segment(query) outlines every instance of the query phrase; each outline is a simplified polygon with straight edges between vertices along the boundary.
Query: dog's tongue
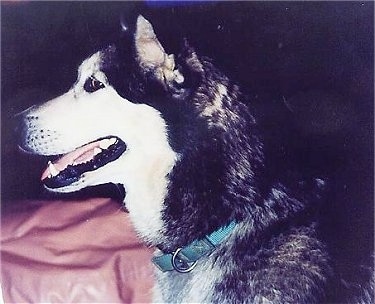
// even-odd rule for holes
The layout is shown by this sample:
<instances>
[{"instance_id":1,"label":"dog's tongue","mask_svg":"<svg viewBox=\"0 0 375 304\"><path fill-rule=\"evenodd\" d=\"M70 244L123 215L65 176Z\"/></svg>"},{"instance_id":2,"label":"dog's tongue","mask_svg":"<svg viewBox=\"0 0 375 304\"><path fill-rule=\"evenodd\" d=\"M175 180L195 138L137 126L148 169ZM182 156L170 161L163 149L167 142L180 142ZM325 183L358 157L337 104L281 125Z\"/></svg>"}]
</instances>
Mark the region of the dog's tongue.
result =
<instances>
[{"instance_id":1,"label":"dog's tongue","mask_svg":"<svg viewBox=\"0 0 375 304\"><path fill-rule=\"evenodd\" d=\"M66 154L62 157L53 163L50 160L47 167L40 177L42 181L47 178L52 176L56 176L62 171L70 165L76 165L90 161L96 155L102 152L103 149L107 149L108 147L116 142L116 138L111 138L109 139L103 139L83 146L71 152Z\"/></svg>"}]
</instances>

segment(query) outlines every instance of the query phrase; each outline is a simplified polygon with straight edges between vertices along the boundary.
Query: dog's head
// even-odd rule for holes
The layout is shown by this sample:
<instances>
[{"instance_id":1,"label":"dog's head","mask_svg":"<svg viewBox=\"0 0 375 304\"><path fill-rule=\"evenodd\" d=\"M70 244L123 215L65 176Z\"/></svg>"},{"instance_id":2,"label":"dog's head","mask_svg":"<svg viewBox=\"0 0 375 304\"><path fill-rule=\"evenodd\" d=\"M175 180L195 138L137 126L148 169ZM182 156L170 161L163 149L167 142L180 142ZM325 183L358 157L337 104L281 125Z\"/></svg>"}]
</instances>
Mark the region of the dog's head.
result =
<instances>
[{"instance_id":1,"label":"dog's head","mask_svg":"<svg viewBox=\"0 0 375 304\"><path fill-rule=\"evenodd\" d=\"M40 106L35 106L22 113L23 124L21 148L28 152L52 157L41 177L47 189L56 192L71 192L90 186L111 182L124 184L124 181L142 179L152 187L152 176L165 176L172 168L178 157L177 153L171 148L168 138L168 128L160 110L153 106L157 101L175 96L181 97L187 90L183 86L184 78L175 65L174 56L166 53L155 35L151 24L141 16L137 20L136 28L133 38L133 48L126 49L121 45L112 45L95 53L82 62L78 70L77 80L68 92ZM153 88L145 89L148 84ZM147 102L147 98L154 99Z\"/></svg>"}]
</instances>

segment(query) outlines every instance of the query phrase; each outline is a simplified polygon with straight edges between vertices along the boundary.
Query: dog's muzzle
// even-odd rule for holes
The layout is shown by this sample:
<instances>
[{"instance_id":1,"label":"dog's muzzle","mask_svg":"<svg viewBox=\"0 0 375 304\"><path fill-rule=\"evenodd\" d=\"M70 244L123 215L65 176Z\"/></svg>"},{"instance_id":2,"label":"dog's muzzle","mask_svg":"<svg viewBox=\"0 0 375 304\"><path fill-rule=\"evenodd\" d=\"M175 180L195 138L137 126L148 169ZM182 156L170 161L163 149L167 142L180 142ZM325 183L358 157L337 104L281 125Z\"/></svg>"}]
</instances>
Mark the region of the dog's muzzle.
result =
<instances>
[{"instance_id":1,"label":"dog's muzzle","mask_svg":"<svg viewBox=\"0 0 375 304\"><path fill-rule=\"evenodd\" d=\"M125 143L118 136L108 136L96 139L96 140L85 144L67 153L64 152L51 155L48 148L54 135L48 128L44 129L39 126L38 121L38 116L32 114L33 108L23 112L16 116L18 122L16 130L20 139L19 144L20 149L24 152L40 155L46 155L49 159L47 167L41 175L41 179L47 188L55 189L67 186L79 180L85 172L94 171L117 159L126 151L127 147Z\"/></svg>"}]
</instances>

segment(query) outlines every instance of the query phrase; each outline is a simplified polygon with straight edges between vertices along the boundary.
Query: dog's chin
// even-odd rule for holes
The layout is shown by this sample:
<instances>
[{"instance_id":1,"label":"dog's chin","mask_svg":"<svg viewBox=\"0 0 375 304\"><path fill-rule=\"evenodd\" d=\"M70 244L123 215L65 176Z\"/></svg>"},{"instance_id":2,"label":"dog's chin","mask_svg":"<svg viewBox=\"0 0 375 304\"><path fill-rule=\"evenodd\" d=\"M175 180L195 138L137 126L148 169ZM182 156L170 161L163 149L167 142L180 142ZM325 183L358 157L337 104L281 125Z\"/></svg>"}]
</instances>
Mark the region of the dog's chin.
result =
<instances>
[{"instance_id":1,"label":"dog's chin","mask_svg":"<svg viewBox=\"0 0 375 304\"><path fill-rule=\"evenodd\" d=\"M42 173L41 180L47 190L54 192L72 192L84 188L85 173L97 170L118 159L126 150L127 146L120 138L113 136L108 136L86 144L68 153L58 157L53 161L49 161L46 170Z\"/></svg>"}]
</instances>

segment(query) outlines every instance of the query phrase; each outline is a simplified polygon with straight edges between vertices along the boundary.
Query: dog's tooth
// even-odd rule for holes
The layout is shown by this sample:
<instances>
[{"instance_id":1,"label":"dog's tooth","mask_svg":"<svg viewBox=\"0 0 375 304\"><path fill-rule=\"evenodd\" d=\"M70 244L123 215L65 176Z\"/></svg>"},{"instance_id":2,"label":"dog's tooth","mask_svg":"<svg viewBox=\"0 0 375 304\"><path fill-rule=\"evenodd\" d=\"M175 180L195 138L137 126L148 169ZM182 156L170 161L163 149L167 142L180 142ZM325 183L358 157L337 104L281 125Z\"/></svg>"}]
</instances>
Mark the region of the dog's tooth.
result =
<instances>
[{"instance_id":1,"label":"dog's tooth","mask_svg":"<svg viewBox=\"0 0 375 304\"><path fill-rule=\"evenodd\" d=\"M94 155L97 155L101 153L102 151L102 149L97 147L95 148L94 149Z\"/></svg>"},{"instance_id":2,"label":"dog's tooth","mask_svg":"<svg viewBox=\"0 0 375 304\"><path fill-rule=\"evenodd\" d=\"M104 139L100 141L99 146L101 149L106 149L111 145L109 141L109 139Z\"/></svg>"},{"instance_id":3,"label":"dog's tooth","mask_svg":"<svg viewBox=\"0 0 375 304\"><path fill-rule=\"evenodd\" d=\"M108 147L114 144L114 142L115 144L117 140L116 138L113 138L109 139L104 139L100 141L99 146L102 149L108 149Z\"/></svg>"},{"instance_id":4,"label":"dog's tooth","mask_svg":"<svg viewBox=\"0 0 375 304\"><path fill-rule=\"evenodd\" d=\"M57 176L59 173L59 172L50 160L48 163L49 174L50 172L51 177Z\"/></svg>"}]
</instances>

